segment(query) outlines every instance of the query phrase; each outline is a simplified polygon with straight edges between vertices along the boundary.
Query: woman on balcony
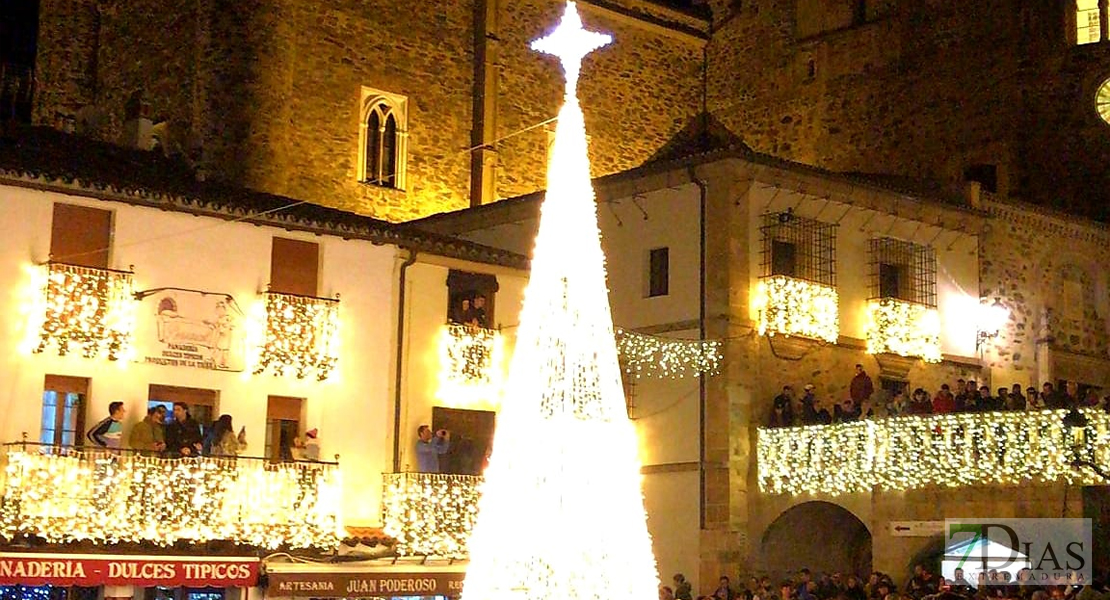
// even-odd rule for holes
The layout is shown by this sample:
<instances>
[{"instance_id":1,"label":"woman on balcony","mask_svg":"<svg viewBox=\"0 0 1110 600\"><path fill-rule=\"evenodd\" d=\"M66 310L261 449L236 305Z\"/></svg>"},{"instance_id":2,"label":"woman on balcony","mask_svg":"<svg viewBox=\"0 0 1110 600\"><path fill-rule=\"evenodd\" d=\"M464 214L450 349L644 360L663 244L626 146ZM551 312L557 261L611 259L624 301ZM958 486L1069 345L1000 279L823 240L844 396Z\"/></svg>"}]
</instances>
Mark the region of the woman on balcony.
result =
<instances>
[{"instance_id":1,"label":"woman on balcony","mask_svg":"<svg viewBox=\"0 0 1110 600\"><path fill-rule=\"evenodd\" d=\"M236 435L232 421L232 417L224 413L214 424L206 441L206 455L220 457L236 457L247 448L245 427Z\"/></svg>"}]
</instances>

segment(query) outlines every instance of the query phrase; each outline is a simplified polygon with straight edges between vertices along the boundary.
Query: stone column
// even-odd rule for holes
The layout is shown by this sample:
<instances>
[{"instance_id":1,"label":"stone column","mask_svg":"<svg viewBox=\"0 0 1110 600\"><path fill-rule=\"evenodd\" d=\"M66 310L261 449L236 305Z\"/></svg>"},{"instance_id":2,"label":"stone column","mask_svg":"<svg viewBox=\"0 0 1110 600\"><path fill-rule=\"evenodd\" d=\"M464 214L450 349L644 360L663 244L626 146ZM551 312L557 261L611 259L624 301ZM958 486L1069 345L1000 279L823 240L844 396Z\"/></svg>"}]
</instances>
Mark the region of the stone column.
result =
<instances>
[{"instance_id":1,"label":"stone column","mask_svg":"<svg viewBox=\"0 0 1110 600\"><path fill-rule=\"evenodd\" d=\"M498 163L498 156L495 144L497 132L497 103L499 88L499 27L498 18L499 0L475 0L474 63L474 77L472 107L470 201L471 207L487 204L496 200L496 174Z\"/></svg>"}]
</instances>

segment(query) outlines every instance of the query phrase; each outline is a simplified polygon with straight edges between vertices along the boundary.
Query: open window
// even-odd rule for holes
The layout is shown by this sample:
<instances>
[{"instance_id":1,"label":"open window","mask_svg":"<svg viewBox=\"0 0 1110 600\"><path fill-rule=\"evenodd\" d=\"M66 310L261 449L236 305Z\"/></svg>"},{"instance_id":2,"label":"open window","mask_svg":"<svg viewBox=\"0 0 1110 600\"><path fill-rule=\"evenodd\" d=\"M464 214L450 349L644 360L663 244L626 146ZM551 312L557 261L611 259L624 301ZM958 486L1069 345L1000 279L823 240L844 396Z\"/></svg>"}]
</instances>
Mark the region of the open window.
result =
<instances>
[{"instance_id":1,"label":"open window","mask_svg":"<svg viewBox=\"0 0 1110 600\"><path fill-rule=\"evenodd\" d=\"M447 278L448 296L448 311L447 320L451 323L464 324L488 329L493 328L495 300L499 285L495 275L450 270Z\"/></svg>"}]
</instances>

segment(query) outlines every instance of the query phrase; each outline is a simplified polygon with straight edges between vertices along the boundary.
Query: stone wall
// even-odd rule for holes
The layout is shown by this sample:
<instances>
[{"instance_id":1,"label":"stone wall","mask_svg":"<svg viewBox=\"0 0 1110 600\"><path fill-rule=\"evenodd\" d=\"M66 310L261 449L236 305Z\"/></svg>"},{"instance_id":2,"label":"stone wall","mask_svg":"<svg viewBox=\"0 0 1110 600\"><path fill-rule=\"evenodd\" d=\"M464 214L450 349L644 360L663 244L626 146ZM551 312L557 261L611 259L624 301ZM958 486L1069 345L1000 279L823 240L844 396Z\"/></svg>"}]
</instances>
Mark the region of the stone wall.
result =
<instances>
[{"instance_id":1,"label":"stone wall","mask_svg":"<svg viewBox=\"0 0 1110 600\"><path fill-rule=\"evenodd\" d=\"M1094 90L1110 73L1110 45L1072 46L1067 38L1070 32L1065 1L1034 3L1006 0L975 2L868 1L866 20L845 25L836 3L805 0L767 0L738 3L715 0L715 33L709 48L709 110L757 150L839 171L883 172L952 182L963 179L965 167L976 164L996 164L999 192L1106 217L1105 202L1110 176L1102 166L1110 159L1110 129L1094 112ZM821 23L845 26L817 33Z\"/></svg>"},{"instance_id":2,"label":"stone wall","mask_svg":"<svg viewBox=\"0 0 1110 600\"><path fill-rule=\"evenodd\" d=\"M980 247L981 296L988 299L997 298L1011 311L1011 320L984 354L993 372L1006 374L1025 385L1069 377L1051 364L1037 364L1046 360L1045 349L1101 360L1109 368L1107 315L1110 308L1106 293L1108 282L1104 266L1110 258L1110 232L1104 226L1034 207L995 200L986 203L993 217ZM1098 385L1110 385L1110 372L1099 381L1082 381Z\"/></svg>"},{"instance_id":3,"label":"stone wall","mask_svg":"<svg viewBox=\"0 0 1110 600\"><path fill-rule=\"evenodd\" d=\"M891 575L899 583L904 583L910 575L914 563L927 557L935 559L943 549L943 537L895 537L891 531L891 521L942 521L947 518L1051 518L1084 516L1084 495L1073 488L1069 494L1064 485L1027 485L1021 487L1021 493L1015 493L1013 488L990 487L968 487L953 489L927 489L898 492L848 495L837 497L813 496L761 496L761 507L752 525L752 535L759 539L789 523L784 517L794 507L806 508L816 503L830 503L857 517L869 530L873 559L872 568ZM828 555L843 558L843 546L857 540L835 537L844 534L844 527L812 522L788 532L777 531L776 540L793 540L796 549L778 548L777 554L808 556L823 552ZM776 575L786 575L767 563L756 562L751 570L761 574L769 571ZM840 565L835 569L847 571L849 565ZM813 565L795 564L793 570ZM836 511L825 510L825 515L835 515Z\"/></svg>"},{"instance_id":4,"label":"stone wall","mask_svg":"<svg viewBox=\"0 0 1110 600\"><path fill-rule=\"evenodd\" d=\"M214 176L258 189L393 220L401 220L469 206L475 43L475 2L436 1L419 5L396 1L369 4L348 0L317 3L298 0L197 0L172 6L143 0L124 6L109 2L44 0L39 62L41 87L36 121L53 126L56 113L72 114L95 102L109 118L103 137L119 140L126 99L135 89L145 89L151 119L173 121L175 129L203 139L205 167ZM580 8L587 25L613 34L617 42L587 59L579 92L592 140L591 151L596 175L637 167L700 111L703 20L639 0L595 4L583 2ZM562 78L557 62L529 50L527 45L557 22L563 2L555 0L501 1L495 31L499 47L497 121L498 180L498 196L515 196L544 187L548 133L542 123L555 115L561 100ZM408 184L402 192L357 182L360 88L364 86L408 97Z\"/></svg>"}]
</instances>

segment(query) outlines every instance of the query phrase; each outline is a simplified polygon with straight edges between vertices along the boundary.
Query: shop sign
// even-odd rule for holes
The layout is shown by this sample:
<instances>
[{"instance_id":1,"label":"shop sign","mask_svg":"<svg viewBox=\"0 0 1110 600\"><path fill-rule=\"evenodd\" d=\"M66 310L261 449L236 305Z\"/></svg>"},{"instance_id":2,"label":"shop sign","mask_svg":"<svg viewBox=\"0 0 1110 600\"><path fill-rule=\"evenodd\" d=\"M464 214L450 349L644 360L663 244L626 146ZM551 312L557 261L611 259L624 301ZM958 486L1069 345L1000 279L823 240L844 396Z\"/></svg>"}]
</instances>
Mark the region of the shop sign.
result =
<instances>
[{"instance_id":1,"label":"shop sign","mask_svg":"<svg viewBox=\"0 0 1110 600\"><path fill-rule=\"evenodd\" d=\"M164 557L121 557L103 558L87 556L0 554L0 585L48 585L69 586L132 585L142 587L162 586L171 587L249 587L256 584L258 576L258 559L233 559L202 561Z\"/></svg>"},{"instance_id":2,"label":"shop sign","mask_svg":"<svg viewBox=\"0 0 1110 600\"><path fill-rule=\"evenodd\" d=\"M461 594L465 572L379 572L302 572L296 573L272 572L268 574L267 596L343 597L347 598L370 597L437 596L456 596Z\"/></svg>"},{"instance_id":3,"label":"shop sign","mask_svg":"<svg viewBox=\"0 0 1110 600\"><path fill-rule=\"evenodd\" d=\"M228 371L243 371L245 367L245 316L233 297L227 294L167 288L142 293L143 301L140 305L135 342L141 362L176 367L186 367Z\"/></svg>"}]
</instances>

